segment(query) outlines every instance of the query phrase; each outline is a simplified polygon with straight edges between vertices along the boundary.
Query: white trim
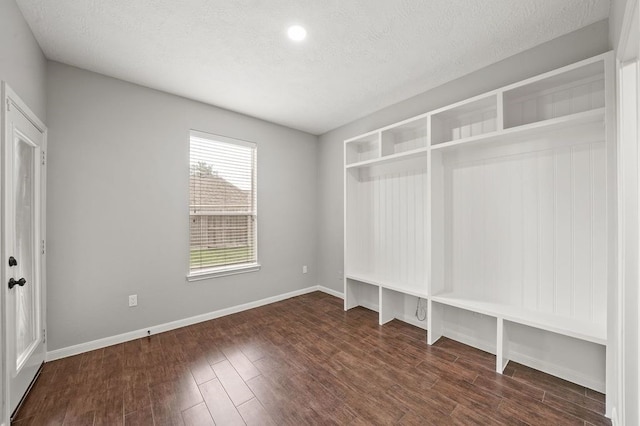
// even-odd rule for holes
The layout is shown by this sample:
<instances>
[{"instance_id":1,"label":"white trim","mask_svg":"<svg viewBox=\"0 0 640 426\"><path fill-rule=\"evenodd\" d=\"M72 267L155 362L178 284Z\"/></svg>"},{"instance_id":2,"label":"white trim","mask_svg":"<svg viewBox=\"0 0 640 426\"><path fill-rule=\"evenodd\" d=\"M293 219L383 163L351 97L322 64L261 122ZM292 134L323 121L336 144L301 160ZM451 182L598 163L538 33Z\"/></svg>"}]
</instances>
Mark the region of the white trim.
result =
<instances>
[{"instance_id":1,"label":"white trim","mask_svg":"<svg viewBox=\"0 0 640 426\"><path fill-rule=\"evenodd\" d=\"M190 147L189 154L191 158L191 143L193 139L215 143L218 142L239 146L247 147L253 150L252 161L252 176L253 206L252 213L247 216L252 216L253 237L254 235L252 247L254 254L253 258L250 263L246 263L241 265L224 265L220 267L210 268L204 271L199 271L193 272L191 269L191 261L189 256L187 264L187 271L186 278L189 282L250 272L255 272L260 270L258 246L258 199L257 176L258 171L257 150L258 144L254 142L206 132L191 129L189 132L189 145ZM192 215L191 210L189 207L189 219ZM190 227L187 231L190 238ZM233 216L239 213L232 212ZM189 253L192 248L188 247Z\"/></svg>"},{"instance_id":2,"label":"white trim","mask_svg":"<svg viewBox=\"0 0 640 426\"><path fill-rule=\"evenodd\" d=\"M341 299L344 299L344 293L338 291L324 286L318 285L316 290L323 292Z\"/></svg>"},{"instance_id":3,"label":"white trim","mask_svg":"<svg viewBox=\"0 0 640 426\"><path fill-rule=\"evenodd\" d=\"M16 107L25 117L28 120L43 134L48 130L46 126L38 117L16 93L12 89L6 82L2 82L4 90L3 103L8 98L12 106Z\"/></svg>"},{"instance_id":4,"label":"white trim","mask_svg":"<svg viewBox=\"0 0 640 426\"><path fill-rule=\"evenodd\" d=\"M429 116L432 112L427 112L416 116L388 125L378 129L379 132L382 133L389 130L393 130L397 128L416 121L425 120L429 121Z\"/></svg>"},{"instance_id":5,"label":"white trim","mask_svg":"<svg viewBox=\"0 0 640 426\"><path fill-rule=\"evenodd\" d=\"M251 148L257 148L257 142L248 141L226 136L217 134L209 133L195 130L191 129L190 132L190 136L199 139L209 141L221 142L229 144L243 146Z\"/></svg>"},{"instance_id":6,"label":"white trim","mask_svg":"<svg viewBox=\"0 0 640 426\"><path fill-rule=\"evenodd\" d=\"M372 311L380 313L379 312L379 304L376 304L366 301L358 304L358 306L365 308Z\"/></svg>"},{"instance_id":7,"label":"white trim","mask_svg":"<svg viewBox=\"0 0 640 426\"><path fill-rule=\"evenodd\" d=\"M612 370L616 387L615 398L607 398L607 411L614 425L637 421L639 400L629 402L627 392L635 390L638 394L638 383L640 379L637 356L640 348L636 347L632 359L627 359L628 350L633 354L634 350L629 348L628 344L638 345L640 341L640 323L633 323L627 319L627 308L635 309L634 303L629 303L629 298L637 297L638 257L638 212L636 204L640 185L638 178L638 172L640 161L638 157L638 95L640 91L639 48L638 34L640 25L639 5L637 0L626 0L621 30L616 47L617 99L618 115L617 119L619 168L617 177L618 197L618 297L616 301L616 316L617 324L615 348L617 365ZM635 65L635 78L623 78L625 69L629 65ZM638 335L635 342L626 336L637 326ZM636 153L635 158L624 154L629 152ZM629 95L626 105L632 107L626 108L624 94ZM630 272L633 266L634 272Z\"/></svg>"},{"instance_id":8,"label":"white trim","mask_svg":"<svg viewBox=\"0 0 640 426\"><path fill-rule=\"evenodd\" d=\"M615 370L615 391L611 391L607 399L607 411L620 410L622 419L624 412L624 363L623 359L624 345L624 282L624 269L626 253L625 246L625 216L624 211L625 193L624 174L627 166L621 155L624 151L622 124L624 113L622 106L622 96L618 96L622 93L622 62L616 61L616 90L617 94L616 105L618 109L618 114L616 118L616 129L618 133L616 150L618 166L616 179L617 197L617 223L618 227L617 252L618 252L616 292L615 309L614 313L608 313L609 321L614 319L617 326L615 332L615 348L613 343L609 349L615 358L611 360L612 365L611 370Z\"/></svg>"},{"instance_id":9,"label":"white trim","mask_svg":"<svg viewBox=\"0 0 640 426\"><path fill-rule=\"evenodd\" d=\"M611 415L611 418L612 426L620 426L620 422L618 416L616 407L613 407Z\"/></svg>"},{"instance_id":10,"label":"white trim","mask_svg":"<svg viewBox=\"0 0 640 426\"><path fill-rule=\"evenodd\" d=\"M212 278L259 271L261 267L261 265L257 263L252 263L250 264L246 264L234 266L227 266L219 268L213 268L202 271L190 273L186 276L187 281L191 282L204 280Z\"/></svg>"},{"instance_id":11,"label":"white trim","mask_svg":"<svg viewBox=\"0 0 640 426\"><path fill-rule=\"evenodd\" d=\"M456 341L494 355L496 354L496 348L491 346L490 340L481 339L459 332L460 331L451 330L445 327L443 330L442 335L443 336Z\"/></svg>"},{"instance_id":12,"label":"white trim","mask_svg":"<svg viewBox=\"0 0 640 426\"><path fill-rule=\"evenodd\" d=\"M381 136L376 134L380 133L381 129L377 129L372 131L371 131L357 136L346 140L344 141L345 145L349 143L355 142L359 142L362 140L368 140L369 137L374 135L379 136L377 137ZM404 121L407 121L413 119L417 117L413 117L411 118Z\"/></svg>"},{"instance_id":13,"label":"white trim","mask_svg":"<svg viewBox=\"0 0 640 426\"><path fill-rule=\"evenodd\" d=\"M231 307L162 324L156 325L125 333L75 345L47 352L46 357L46 361L51 361L71 356L125 342L148 336L148 333L156 334L172 330L210 320L277 302L297 296L321 290L318 285L306 288Z\"/></svg>"},{"instance_id":14,"label":"white trim","mask_svg":"<svg viewBox=\"0 0 640 426\"><path fill-rule=\"evenodd\" d=\"M6 325L8 317L6 314L6 292L3 286L0 291L0 384L2 387L0 391L0 422L4 424L8 424L10 420L10 415L8 407L8 397L9 393L7 376L8 370L8 352L6 343L7 341L6 335L7 329ZM0 82L0 89L1 100L0 111L0 171L0 180L2 183L0 185L0 229L4 228L5 214L4 197L6 176L4 175L6 167L4 155L6 139L5 130L8 111L7 110L7 86L5 82ZM5 262L0 262L0 279L3 281L6 274ZM0 238L0 251L4 258L5 246L5 238Z\"/></svg>"},{"instance_id":15,"label":"white trim","mask_svg":"<svg viewBox=\"0 0 640 426\"><path fill-rule=\"evenodd\" d=\"M8 371L8 355L6 334L7 330L6 323L8 318L5 311L6 303L6 292L3 286L0 290L0 387L0 421L2 425L9 424L10 419L10 415L8 407L8 395L9 393L7 375ZM5 82L0 82L0 95L2 104L0 106L0 171L0 181L3 181L0 185L0 229L4 227L5 216L4 209L4 199L5 183L6 177L3 175L5 167L4 161L5 129L7 117L7 86ZM5 262L0 262L0 279L4 280L6 272ZM4 258L5 246L5 238L0 238L0 251Z\"/></svg>"},{"instance_id":16,"label":"white trim","mask_svg":"<svg viewBox=\"0 0 640 426\"><path fill-rule=\"evenodd\" d=\"M395 318L399 320L406 323L426 331L427 327L426 320L422 321L418 320L414 315L406 314L404 314Z\"/></svg>"}]
</instances>

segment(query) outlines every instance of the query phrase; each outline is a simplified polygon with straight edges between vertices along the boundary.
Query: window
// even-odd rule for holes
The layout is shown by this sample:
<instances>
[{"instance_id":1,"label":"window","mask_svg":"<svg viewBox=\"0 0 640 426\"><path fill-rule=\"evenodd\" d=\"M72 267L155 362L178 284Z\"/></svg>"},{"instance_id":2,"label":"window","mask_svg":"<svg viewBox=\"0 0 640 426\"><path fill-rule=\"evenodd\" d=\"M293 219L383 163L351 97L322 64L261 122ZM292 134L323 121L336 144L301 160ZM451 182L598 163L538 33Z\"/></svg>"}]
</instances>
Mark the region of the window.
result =
<instances>
[{"instance_id":1,"label":"window","mask_svg":"<svg viewBox=\"0 0 640 426\"><path fill-rule=\"evenodd\" d=\"M256 196L256 144L226 137L191 131L190 136L189 205L190 224L189 235L189 279L194 280L260 269L257 260L257 219Z\"/></svg>"}]
</instances>

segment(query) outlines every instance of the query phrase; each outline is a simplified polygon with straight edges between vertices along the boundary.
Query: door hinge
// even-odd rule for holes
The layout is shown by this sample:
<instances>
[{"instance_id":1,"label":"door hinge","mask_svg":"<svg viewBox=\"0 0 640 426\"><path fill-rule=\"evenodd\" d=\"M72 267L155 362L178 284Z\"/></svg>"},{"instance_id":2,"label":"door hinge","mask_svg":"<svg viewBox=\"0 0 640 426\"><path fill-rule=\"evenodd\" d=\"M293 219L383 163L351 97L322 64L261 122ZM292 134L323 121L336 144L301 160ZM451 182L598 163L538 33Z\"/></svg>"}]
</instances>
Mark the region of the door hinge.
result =
<instances>
[{"instance_id":1,"label":"door hinge","mask_svg":"<svg viewBox=\"0 0 640 426\"><path fill-rule=\"evenodd\" d=\"M46 159L46 155L45 151L42 151L42 165L45 165Z\"/></svg>"},{"instance_id":2,"label":"door hinge","mask_svg":"<svg viewBox=\"0 0 640 426\"><path fill-rule=\"evenodd\" d=\"M6 107L7 111L10 111L10 107L11 103L9 98L6 98Z\"/></svg>"},{"instance_id":3,"label":"door hinge","mask_svg":"<svg viewBox=\"0 0 640 426\"><path fill-rule=\"evenodd\" d=\"M41 253L44 254L45 254L45 240L42 240L41 243Z\"/></svg>"},{"instance_id":4,"label":"door hinge","mask_svg":"<svg viewBox=\"0 0 640 426\"><path fill-rule=\"evenodd\" d=\"M46 329L43 329L43 343L46 343Z\"/></svg>"}]
</instances>

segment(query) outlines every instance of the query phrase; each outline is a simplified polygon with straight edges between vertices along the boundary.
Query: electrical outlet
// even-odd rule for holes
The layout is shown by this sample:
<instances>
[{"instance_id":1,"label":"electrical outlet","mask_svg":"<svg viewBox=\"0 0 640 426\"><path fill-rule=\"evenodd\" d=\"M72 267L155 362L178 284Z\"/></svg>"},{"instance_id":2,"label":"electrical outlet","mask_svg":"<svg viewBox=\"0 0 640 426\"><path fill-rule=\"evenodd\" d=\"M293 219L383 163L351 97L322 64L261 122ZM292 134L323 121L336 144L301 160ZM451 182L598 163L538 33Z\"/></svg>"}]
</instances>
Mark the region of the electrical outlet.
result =
<instances>
[{"instance_id":1,"label":"electrical outlet","mask_svg":"<svg viewBox=\"0 0 640 426\"><path fill-rule=\"evenodd\" d=\"M302 268L302 273L305 274L308 272L308 268L307 265L304 265Z\"/></svg>"},{"instance_id":2,"label":"electrical outlet","mask_svg":"<svg viewBox=\"0 0 640 426\"><path fill-rule=\"evenodd\" d=\"M135 295L129 295L129 307L133 307L137 306L138 302L137 301L137 294L133 294Z\"/></svg>"}]
</instances>

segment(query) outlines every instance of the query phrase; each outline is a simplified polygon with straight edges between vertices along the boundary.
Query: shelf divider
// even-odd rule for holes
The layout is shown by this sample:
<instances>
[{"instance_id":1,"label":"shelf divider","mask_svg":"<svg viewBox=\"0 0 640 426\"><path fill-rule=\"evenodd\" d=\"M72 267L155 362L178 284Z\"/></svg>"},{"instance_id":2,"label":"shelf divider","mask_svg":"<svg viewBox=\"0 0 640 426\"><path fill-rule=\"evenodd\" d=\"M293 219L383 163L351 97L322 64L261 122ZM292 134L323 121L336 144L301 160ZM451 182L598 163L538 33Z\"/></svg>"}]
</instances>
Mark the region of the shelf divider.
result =
<instances>
[{"instance_id":1,"label":"shelf divider","mask_svg":"<svg viewBox=\"0 0 640 426\"><path fill-rule=\"evenodd\" d=\"M439 304L434 302L430 297L428 300L428 309L427 342L430 346L434 344L443 336L443 326L442 328L444 312L443 306Z\"/></svg>"},{"instance_id":2,"label":"shelf divider","mask_svg":"<svg viewBox=\"0 0 640 426\"><path fill-rule=\"evenodd\" d=\"M498 316L497 321L497 329L496 362L496 373L502 374L506 366L509 361L507 357L508 349L508 339L507 332L504 326L504 320Z\"/></svg>"},{"instance_id":3,"label":"shelf divider","mask_svg":"<svg viewBox=\"0 0 640 426\"><path fill-rule=\"evenodd\" d=\"M379 311L379 325L383 325L391 321L396 318L397 312L402 312L403 306L402 293L396 292L383 287L379 287L379 298L380 302Z\"/></svg>"}]
</instances>

